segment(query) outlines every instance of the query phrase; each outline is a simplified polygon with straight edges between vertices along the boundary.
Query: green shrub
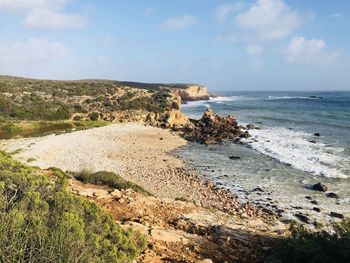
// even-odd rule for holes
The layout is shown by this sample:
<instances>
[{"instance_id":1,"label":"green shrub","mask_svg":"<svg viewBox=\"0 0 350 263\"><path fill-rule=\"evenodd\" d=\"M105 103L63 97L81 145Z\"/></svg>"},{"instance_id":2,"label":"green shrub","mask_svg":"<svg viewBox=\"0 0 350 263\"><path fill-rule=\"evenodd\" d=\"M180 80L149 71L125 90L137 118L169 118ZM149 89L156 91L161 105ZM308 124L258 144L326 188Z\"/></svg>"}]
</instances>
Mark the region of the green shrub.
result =
<instances>
[{"instance_id":1,"label":"green shrub","mask_svg":"<svg viewBox=\"0 0 350 263\"><path fill-rule=\"evenodd\" d=\"M90 120L95 121L97 121L99 118L99 113L97 112L93 112L89 115L90 119Z\"/></svg>"},{"instance_id":2,"label":"green shrub","mask_svg":"<svg viewBox=\"0 0 350 263\"><path fill-rule=\"evenodd\" d=\"M50 170L56 176L51 179L38 169L30 167L13 160L8 154L0 152L0 262L109 262L131 262L145 249L145 239L139 234L130 230L126 232L121 229L110 216L94 203L70 193L67 189L67 180L64 174L58 170Z\"/></svg>"},{"instance_id":3,"label":"green shrub","mask_svg":"<svg viewBox=\"0 0 350 263\"><path fill-rule=\"evenodd\" d=\"M295 223L291 224L291 229L292 237L281 244L277 250L277 256L282 262L293 263L302 262L309 263L307 262L314 263L350 262L350 219L334 225L334 233L332 234L324 231L318 232L311 232L307 230L299 224Z\"/></svg>"},{"instance_id":4,"label":"green shrub","mask_svg":"<svg viewBox=\"0 0 350 263\"><path fill-rule=\"evenodd\" d=\"M145 195L150 195L150 193L140 186L124 179L120 176L112 172L100 171L101 172L92 173L88 171L85 170L78 173L73 173L74 177L78 180L87 183L102 185L106 185L112 188L115 188L120 190L123 189L129 189L129 188L137 192L141 193Z\"/></svg>"}]
</instances>

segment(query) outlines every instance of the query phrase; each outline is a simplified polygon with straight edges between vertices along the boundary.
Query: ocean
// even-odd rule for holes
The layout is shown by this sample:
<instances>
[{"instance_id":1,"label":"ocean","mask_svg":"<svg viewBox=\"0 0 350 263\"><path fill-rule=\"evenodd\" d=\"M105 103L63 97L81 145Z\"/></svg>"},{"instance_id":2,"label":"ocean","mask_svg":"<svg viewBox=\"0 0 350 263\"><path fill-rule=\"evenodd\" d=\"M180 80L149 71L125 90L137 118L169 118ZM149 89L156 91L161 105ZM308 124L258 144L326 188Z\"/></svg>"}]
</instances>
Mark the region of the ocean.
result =
<instances>
[{"instance_id":1,"label":"ocean","mask_svg":"<svg viewBox=\"0 0 350 263\"><path fill-rule=\"evenodd\" d=\"M296 214L306 214L310 219L310 223L321 222L325 223L336 220L330 213L335 212L350 216L350 92L218 92L221 96L205 101L189 102L182 106L182 111L191 118L199 119L207 107L211 107L218 115L235 115L240 125L253 124L261 129L250 130L251 138L245 140L243 146L231 142L210 146L191 144L178 150L176 154L216 183L237 193L242 201L247 201L278 214L285 219L295 219ZM311 185L320 182L326 184L331 192L336 193L340 198L329 198L323 193L310 190ZM242 157L238 160L230 160L231 155ZM314 211L315 202L322 212Z\"/></svg>"}]
</instances>

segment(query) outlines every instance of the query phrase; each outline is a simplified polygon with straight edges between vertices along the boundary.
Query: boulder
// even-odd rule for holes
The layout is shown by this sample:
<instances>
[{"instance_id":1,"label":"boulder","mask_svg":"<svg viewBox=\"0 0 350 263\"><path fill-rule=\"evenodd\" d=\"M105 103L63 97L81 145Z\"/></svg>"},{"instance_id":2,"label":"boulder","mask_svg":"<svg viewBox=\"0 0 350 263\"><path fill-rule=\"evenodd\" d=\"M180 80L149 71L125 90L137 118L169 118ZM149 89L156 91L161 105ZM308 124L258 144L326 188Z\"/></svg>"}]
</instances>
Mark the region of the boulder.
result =
<instances>
[{"instance_id":1,"label":"boulder","mask_svg":"<svg viewBox=\"0 0 350 263\"><path fill-rule=\"evenodd\" d=\"M343 215L339 213L333 212L332 213L331 211L330 216L333 217L341 219L344 219L345 218L344 215Z\"/></svg>"},{"instance_id":2,"label":"boulder","mask_svg":"<svg viewBox=\"0 0 350 263\"><path fill-rule=\"evenodd\" d=\"M256 129L256 126L252 124L249 124L245 127L249 130L252 129Z\"/></svg>"},{"instance_id":3,"label":"boulder","mask_svg":"<svg viewBox=\"0 0 350 263\"><path fill-rule=\"evenodd\" d=\"M204 113L201 119L197 120L189 119L189 123L183 126L181 130L185 139L192 141L197 141L204 144L211 144L223 141L224 140L234 140L238 138L243 134L244 139L250 136L248 132L244 130L244 127L237 126L237 122L236 117L231 115L224 117L222 117L215 113L209 108L208 108Z\"/></svg>"},{"instance_id":4,"label":"boulder","mask_svg":"<svg viewBox=\"0 0 350 263\"><path fill-rule=\"evenodd\" d=\"M242 158L239 156L230 156L229 158L232 160L238 160Z\"/></svg>"},{"instance_id":5,"label":"boulder","mask_svg":"<svg viewBox=\"0 0 350 263\"><path fill-rule=\"evenodd\" d=\"M308 217L309 216L304 215L299 213L300 214L295 214L295 218L296 216L301 222L306 223L308 224L310 221Z\"/></svg>"},{"instance_id":6,"label":"boulder","mask_svg":"<svg viewBox=\"0 0 350 263\"><path fill-rule=\"evenodd\" d=\"M317 212L321 212L321 209L317 207L313 207L313 210Z\"/></svg>"},{"instance_id":7,"label":"boulder","mask_svg":"<svg viewBox=\"0 0 350 263\"><path fill-rule=\"evenodd\" d=\"M319 183L313 185L312 188L312 189L317 191L326 192L328 189L329 188L325 185L319 182Z\"/></svg>"},{"instance_id":8,"label":"boulder","mask_svg":"<svg viewBox=\"0 0 350 263\"><path fill-rule=\"evenodd\" d=\"M314 136L319 137L321 136L320 133L314 133Z\"/></svg>"},{"instance_id":9,"label":"boulder","mask_svg":"<svg viewBox=\"0 0 350 263\"><path fill-rule=\"evenodd\" d=\"M336 194L332 192L328 193L325 195L329 198L338 198L340 197Z\"/></svg>"}]
</instances>

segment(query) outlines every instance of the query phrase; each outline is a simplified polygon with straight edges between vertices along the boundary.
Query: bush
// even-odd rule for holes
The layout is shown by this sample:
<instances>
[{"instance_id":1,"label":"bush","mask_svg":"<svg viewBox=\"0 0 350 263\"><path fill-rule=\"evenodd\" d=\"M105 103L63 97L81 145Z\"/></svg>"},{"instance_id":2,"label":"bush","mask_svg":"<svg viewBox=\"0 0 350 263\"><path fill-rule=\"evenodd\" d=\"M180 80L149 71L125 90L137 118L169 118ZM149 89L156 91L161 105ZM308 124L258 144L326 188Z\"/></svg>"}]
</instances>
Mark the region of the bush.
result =
<instances>
[{"instance_id":1,"label":"bush","mask_svg":"<svg viewBox=\"0 0 350 263\"><path fill-rule=\"evenodd\" d=\"M88 171L82 171L78 173L73 173L74 177L78 180L87 183L102 185L106 185L112 188L115 188L120 190L123 189L130 189L148 196L150 193L140 186L124 179L120 176L112 172L100 171L102 172L92 173Z\"/></svg>"},{"instance_id":2,"label":"bush","mask_svg":"<svg viewBox=\"0 0 350 263\"><path fill-rule=\"evenodd\" d=\"M109 215L92 202L72 194L67 189L67 180L64 173L58 170L49 171L55 175L52 179L44 174L41 170L30 167L15 161L7 154L0 152L0 262L131 262L145 249L145 240L140 234L130 231L124 232Z\"/></svg>"},{"instance_id":3,"label":"bush","mask_svg":"<svg viewBox=\"0 0 350 263\"><path fill-rule=\"evenodd\" d=\"M307 230L302 226L296 223L291 224L291 228L292 238L285 241L282 244L278 249L277 256L283 262L289 262L293 263L302 262L318 263L345 262L350 262L350 219L334 225L334 233L332 234L324 231L318 232L311 232Z\"/></svg>"},{"instance_id":4,"label":"bush","mask_svg":"<svg viewBox=\"0 0 350 263\"><path fill-rule=\"evenodd\" d=\"M90 120L95 121L97 121L99 118L99 113L97 112L93 112L89 115L90 119Z\"/></svg>"}]
</instances>

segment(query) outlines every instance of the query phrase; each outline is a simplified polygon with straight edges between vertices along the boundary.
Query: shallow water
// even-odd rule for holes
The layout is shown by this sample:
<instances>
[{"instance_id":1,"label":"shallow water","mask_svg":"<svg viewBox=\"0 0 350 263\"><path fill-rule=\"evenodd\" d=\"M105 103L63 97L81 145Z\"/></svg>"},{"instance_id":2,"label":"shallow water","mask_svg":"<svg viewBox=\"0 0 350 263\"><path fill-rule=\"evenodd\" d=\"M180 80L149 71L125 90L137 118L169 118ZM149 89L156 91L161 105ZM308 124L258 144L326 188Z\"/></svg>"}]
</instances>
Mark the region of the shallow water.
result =
<instances>
[{"instance_id":1,"label":"shallow water","mask_svg":"<svg viewBox=\"0 0 350 263\"><path fill-rule=\"evenodd\" d=\"M207 146L192 144L177 151L179 156L198 169L208 177L239 194L242 200L249 201L273 211L285 219L295 219L295 214L302 213L309 215L310 223L316 221L325 223L336 220L328 214L335 212L350 216L350 93L251 93L234 94L205 101L194 102L183 106L183 112L193 118L199 118L208 105L221 115L233 114L238 117L240 123L252 123L260 127L260 130L250 130L252 137L246 140L244 145L229 143L207 147ZM339 199L329 198L323 193L310 190L309 185L320 182L327 185L330 191L339 195ZM228 156L241 156L240 160L231 160ZM321 209L320 213L312 210L313 206ZM257 187L261 188L262 192L253 190ZM310 202L315 200L320 204L315 205ZM320 133L321 136L315 136L314 133Z\"/></svg>"}]
</instances>

